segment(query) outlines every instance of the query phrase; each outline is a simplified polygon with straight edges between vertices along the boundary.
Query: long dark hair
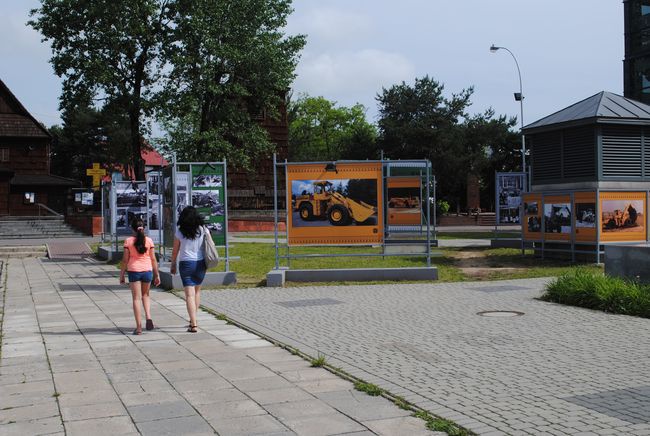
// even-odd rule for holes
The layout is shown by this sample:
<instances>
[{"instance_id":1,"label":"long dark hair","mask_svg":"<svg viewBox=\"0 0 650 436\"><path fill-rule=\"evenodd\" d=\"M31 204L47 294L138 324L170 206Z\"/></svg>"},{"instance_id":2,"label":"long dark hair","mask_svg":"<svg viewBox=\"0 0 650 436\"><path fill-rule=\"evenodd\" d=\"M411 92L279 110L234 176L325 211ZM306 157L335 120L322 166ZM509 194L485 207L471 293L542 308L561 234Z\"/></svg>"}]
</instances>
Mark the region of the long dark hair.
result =
<instances>
[{"instance_id":1,"label":"long dark hair","mask_svg":"<svg viewBox=\"0 0 650 436\"><path fill-rule=\"evenodd\" d=\"M133 219L131 222L131 226L133 230L136 234L136 239L134 245L139 254L144 254L146 251L145 241L144 226L144 222L140 219Z\"/></svg>"},{"instance_id":2,"label":"long dark hair","mask_svg":"<svg viewBox=\"0 0 650 436\"><path fill-rule=\"evenodd\" d=\"M186 206L181 212L177 223L181 234L187 239L195 239L200 233L200 229L204 224L204 219L193 206Z\"/></svg>"}]
</instances>

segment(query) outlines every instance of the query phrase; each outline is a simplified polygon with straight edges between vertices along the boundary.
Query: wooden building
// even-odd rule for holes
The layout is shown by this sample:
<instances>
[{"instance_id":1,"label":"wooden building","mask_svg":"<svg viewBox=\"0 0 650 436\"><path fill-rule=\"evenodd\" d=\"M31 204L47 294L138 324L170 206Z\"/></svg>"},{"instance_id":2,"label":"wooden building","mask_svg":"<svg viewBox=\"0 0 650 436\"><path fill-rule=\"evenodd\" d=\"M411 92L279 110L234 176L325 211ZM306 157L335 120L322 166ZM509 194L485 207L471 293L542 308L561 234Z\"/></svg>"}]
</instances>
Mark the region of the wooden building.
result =
<instances>
[{"instance_id":1,"label":"wooden building","mask_svg":"<svg viewBox=\"0 0 650 436\"><path fill-rule=\"evenodd\" d=\"M239 216L237 211L249 211L272 210L274 193L273 166L272 156L258 163L252 173L228 165L228 196L229 208L235 211L235 216ZM288 156L288 123L286 107L283 103L279 109L280 118L276 120L263 113L255 117L260 124L268 133L271 141L275 144L278 161L284 161ZM278 177L279 198L284 200L284 173Z\"/></svg>"},{"instance_id":2,"label":"wooden building","mask_svg":"<svg viewBox=\"0 0 650 436\"><path fill-rule=\"evenodd\" d=\"M52 138L46 129L30 114L0 79L0 215L38 215L43 206L64 214L67 193L70 187L81 186L78 181L57 176L50 175L50 148Z\"/></svg>"}]
</instances>

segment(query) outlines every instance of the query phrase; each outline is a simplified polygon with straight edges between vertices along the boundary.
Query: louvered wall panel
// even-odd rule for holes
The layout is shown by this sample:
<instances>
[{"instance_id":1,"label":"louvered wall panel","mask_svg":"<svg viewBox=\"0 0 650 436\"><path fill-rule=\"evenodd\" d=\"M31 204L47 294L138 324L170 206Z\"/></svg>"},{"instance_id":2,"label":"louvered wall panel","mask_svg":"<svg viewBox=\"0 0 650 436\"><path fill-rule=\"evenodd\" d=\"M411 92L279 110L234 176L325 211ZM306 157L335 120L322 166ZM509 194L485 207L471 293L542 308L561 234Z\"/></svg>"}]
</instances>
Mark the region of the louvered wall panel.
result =
<instances>
[{"instance_id":1,"label":"louvered wall panel","mask_svg":"<svg viewBox=\"0 0 650 436\"><path fill-rule=\"evenodd\" d=\"M561 136L560 132L548 132L531 136L532 144L531 150L533 162L533 183L552 182L557 182L561 177L561 164L560 160L561 154Z\"/></svg>"},{"instance_id":2,"label":"louvered wall panel","mask_svg":"<svg viewBox=\"0 0 650 436\"><path fill-rule=\"evenodd\" d=\"M603 177L621 177L625 178L632 177L638 178L642 177L642 128L630 126L609 126L607 125L602 127L602 167Z\"/></svg>"},{"instance_id":3,"label":"louvered wall panel","mask_svg":"<svg viewBox=\"0 0 650 436\"><path fill-rule=\"evenodd\" d=\"M574 179L595 178L597 169L596 160L595 134L592 126L577 128L563 130L564 137L563 146L563 178L568 181Z\"/></svg>"}]
</instances>

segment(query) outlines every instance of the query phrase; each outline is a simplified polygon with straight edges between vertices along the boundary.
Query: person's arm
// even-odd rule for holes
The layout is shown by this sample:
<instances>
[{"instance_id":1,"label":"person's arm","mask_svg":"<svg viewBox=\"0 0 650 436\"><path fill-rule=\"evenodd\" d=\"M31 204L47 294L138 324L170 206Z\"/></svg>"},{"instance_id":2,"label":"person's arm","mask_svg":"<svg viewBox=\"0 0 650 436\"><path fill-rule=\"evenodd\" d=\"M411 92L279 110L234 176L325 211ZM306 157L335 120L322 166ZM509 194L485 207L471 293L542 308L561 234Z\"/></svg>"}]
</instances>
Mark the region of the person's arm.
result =
<instances>
[{"instance_id":1,"label":"person's arm","mask_svg":"<svg viewBox=\"0 0 650 436\"><path fill-rule=\"evenodd\" d=\"M170 270L171 274L176 274L177 268L177 258L180 248L180 240L177 238L174 239L173 247L171 263Z\"/></svg>"},{"instance_id":2,"label":"person's arm","mask_svg":"<svg viewBox=\"0 0 650 436\"><path fill-rule=\"evenodd\" d=\"M123 257L121 265L120 280L120 284L124 284L125 282L125 273L128 263L130 255L128 247L124 247L123 252Z\"/></svg>"},{"instance_id":3,"label":"person's arm","mask_svg":"<svg viewBox=\"0 0 650 436\"><path fill-rule=\"evenodd\" d=\"M153 280L155 286L159 286L161 281L160 278L159 272L158 265L155 254L155 248L152 243L152 246L149 251L152 264L153 274L154 275Z\"/></svg>"}]
</instances>

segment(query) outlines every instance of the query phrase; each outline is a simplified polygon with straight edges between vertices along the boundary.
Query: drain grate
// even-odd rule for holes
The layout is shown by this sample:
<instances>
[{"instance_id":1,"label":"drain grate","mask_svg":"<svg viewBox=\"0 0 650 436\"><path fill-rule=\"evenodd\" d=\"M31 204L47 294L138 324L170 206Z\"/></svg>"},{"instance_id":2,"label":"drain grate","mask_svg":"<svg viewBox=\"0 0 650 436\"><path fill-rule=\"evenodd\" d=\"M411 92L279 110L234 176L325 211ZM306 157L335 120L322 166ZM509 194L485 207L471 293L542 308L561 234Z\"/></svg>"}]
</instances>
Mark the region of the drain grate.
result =
<instances>
[{"instance_id":1,"label":"drain grate","mask_svg":"<svg viewBox=\"0 0 650 436\"><path fill-rule=\"evenodd\" d=\"M288 308L295 308L306 307L321 306L341 304L344 302L337 300L329 298L321 298L319 299L306 299L294 300L275 302L275 304Z\"/></svg>"},{"instance_id":2,"label":"drain grate","mask_svg":"<svg viewBox=\"0 0 650 436\"><path fill-rule=\"evenodd\" d=\"M499 310L492 310L490 311L486 311L478 312L477 315L487 317L513 317L525 315L523 314L525 313L517 311Z\"/></svg>"},{"instance_id":3,"label":"drain grate","mask_svg":"<svg viewBox=\"0 0 650 436\"><path fill-rule=\"evenodd\" d=\"M503 292L510 291L527 290L530 288L525 287L509 285L504 286L494 286L474 287L470 289L483 292Z\"/></svg>"}]
</instances>

